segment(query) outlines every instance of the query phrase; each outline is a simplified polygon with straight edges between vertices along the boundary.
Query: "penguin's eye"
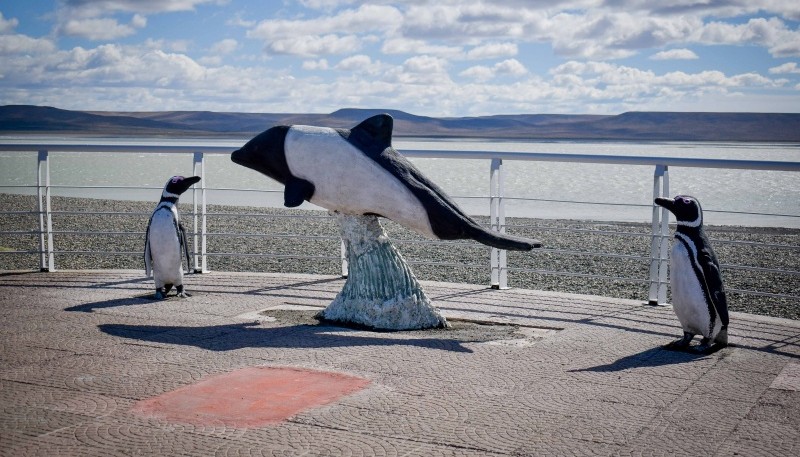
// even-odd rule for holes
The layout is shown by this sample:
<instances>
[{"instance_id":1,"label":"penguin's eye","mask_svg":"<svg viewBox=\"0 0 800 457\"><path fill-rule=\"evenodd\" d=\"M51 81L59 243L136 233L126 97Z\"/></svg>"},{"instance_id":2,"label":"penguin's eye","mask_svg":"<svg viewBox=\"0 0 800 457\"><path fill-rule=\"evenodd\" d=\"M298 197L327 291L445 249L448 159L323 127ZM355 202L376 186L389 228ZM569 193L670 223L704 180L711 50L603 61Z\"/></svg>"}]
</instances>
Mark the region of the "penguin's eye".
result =
<instances>
[{"instance_id":1,"label":"penguin's eye","mask_svg":"<svg viewBox=\"0 0 800 457\"><path fill-rule=\"evenodd\" d=\"M172 183L176 183L184 179L185 178L181 176L180 176L173 177L172 182Z\"/></svg>"},{"instance_id":2,"label":"penguin's eye","mask_svg":"<svg viewBox=\"0 0 800 457\"><path fill-rule=\"evenodd\" d=\"M681 201L681 203L688 205L691 204L692 201L691 200L686 198L682 198Z\"/></svg>"}]
</instances>

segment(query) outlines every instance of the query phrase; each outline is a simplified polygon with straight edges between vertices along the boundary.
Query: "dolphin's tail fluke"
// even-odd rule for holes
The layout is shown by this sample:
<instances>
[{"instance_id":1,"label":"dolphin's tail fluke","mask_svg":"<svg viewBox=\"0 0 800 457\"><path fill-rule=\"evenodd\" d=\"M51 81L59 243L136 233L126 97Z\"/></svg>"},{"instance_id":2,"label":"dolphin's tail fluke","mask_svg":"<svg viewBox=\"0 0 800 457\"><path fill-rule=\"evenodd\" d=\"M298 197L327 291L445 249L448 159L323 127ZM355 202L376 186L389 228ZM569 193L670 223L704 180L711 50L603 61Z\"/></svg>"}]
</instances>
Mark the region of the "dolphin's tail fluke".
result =
<instances>
[{"instance_id":1,"label":"dolphin's tail fluke","mask_svg":"<svg viewBox=\"0 0 800 457\"><path fill-rule=\"evenodd\" d=\"M539 240L508 235L490 230L476 224L474 225L470 224L472 229L469 234L471 238L478 242L498 249L522 251L528 251L543 246Z\"/></svg>"}]
</instances>

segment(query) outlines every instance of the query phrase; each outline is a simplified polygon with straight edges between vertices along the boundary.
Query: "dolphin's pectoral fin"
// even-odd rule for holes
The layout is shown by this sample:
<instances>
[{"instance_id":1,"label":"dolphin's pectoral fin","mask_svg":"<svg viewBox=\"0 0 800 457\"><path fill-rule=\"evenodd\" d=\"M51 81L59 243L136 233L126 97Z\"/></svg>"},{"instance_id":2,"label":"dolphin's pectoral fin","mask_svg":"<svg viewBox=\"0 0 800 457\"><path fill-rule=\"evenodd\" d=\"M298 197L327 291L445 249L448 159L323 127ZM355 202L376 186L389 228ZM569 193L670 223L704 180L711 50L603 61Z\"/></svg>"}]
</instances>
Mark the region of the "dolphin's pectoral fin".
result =
<instances>
[{"instance_id":1,"label":"dolphin's pectoral fin","mask_svg":"<svg viewBox=\"0 0 800 457\"><path fill-rule=\"evenodd\" d=\"M284 197L284 205L291 208L299 206L305 201L310 200L314 193L315 187L311 182L300 178L292 178L286 182Z\"/></svg>"}]
</instances>

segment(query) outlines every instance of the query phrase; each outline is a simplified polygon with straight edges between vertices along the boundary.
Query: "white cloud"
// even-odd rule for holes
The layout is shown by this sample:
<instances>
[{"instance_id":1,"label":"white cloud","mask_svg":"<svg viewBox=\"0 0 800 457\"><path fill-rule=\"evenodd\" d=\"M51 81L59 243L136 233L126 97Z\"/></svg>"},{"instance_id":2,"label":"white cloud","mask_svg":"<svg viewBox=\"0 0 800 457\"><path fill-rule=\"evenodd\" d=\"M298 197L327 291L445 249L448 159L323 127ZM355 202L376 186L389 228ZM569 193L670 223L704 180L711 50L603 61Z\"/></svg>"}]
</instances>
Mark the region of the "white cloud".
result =
<instances>
[{"instance_id":1,"label":"white cloud","mask_svg":"<svg viewBox=\"0 0 800 457\"><path fill-rule=\"evenodd\" d=\"M514 43L505 42L507 43L490 43L474 47L467 52L467 58L476 60L483 59L489 59L516 56L518 53L518 46Z\"/></svg>"},{"instance_id":2,"label":"white cloud","mask_svg":"<svg viewBox=\"0 0 800 457\"><path fill-rule=\"evenodd\" d=\"M355 35L339 36L332 34L321 36L303 36L280 39L267 43L265 50L273 54L283 54L303 56L317 56L335 54L343 54L357 51L361 46L359 39Z\"/></svg>"},{"instance_id":3,"label":"white cloud","mask_svg":"<svg viewBox=\"0 0 800 457\"><path fill-rule=\"evenodd\" d=\"M210 52L214 54L219 55L229 54L233 52L238 48L238 44L237 40L228 38L229 39L224 39L214 43L210 49Z\"/></svg>"},{"instance_id":4,"label":"white cloud","mask_svg":"<svg viewBox=\"0 0 800 457\"><path fill-rule=\"evenodd\" d=\"M776 57L800 56L800 31L787 28L785 23L777 18L754 18L743 24L732 24L720 22L712 22L699 29L693 38L702 43L709 44L753 44L767 47L770 53Z\"/></svg>"},{"instance_id":5,"label":"white cloud","mask_svg":"<svg viewBox=\"0 0 800 457\"><path fill-rule=\"evenodd\" d=\"M467 77L479 82L485 82L502 75L507 75L515 77L521 77L529 72L517 59L508 59L498 63L491 67L485 66L473 66L461 72L459 76Z\"/></svg>"},{"instance_id":6,"label":"white cloud","mask_svg":"<svg viewBox=\"0 0 800 457\"><path fill-rule=\"evenodd\" d=\"M440 56L444 57L448 56L455 57L462 55L462 48L457 46L441 45L435 45L423 40L410 39L406 38L390 38L384 41L381 50L384 54L423 54Z\"/></svg>"},{"instance_id":7,"label":"white cloud","mask_svg":"<svg viewBox=\"0 0 800 457\"><path fill-rule=\"evenodd\" d=\"M62 12L73 17L96 17L120 12L139 13L145 13L149 14L192 10L198 5L208 3L220 3L220 0L62 0L60 3Z\"/></svg>"},{"instance_id":8,"label":"white cloud","mask_svg":"<svg viewBox=\"0 0 800 457\"><path fill-rule=\"evenodd\" d=\"M334 15L305 20L279 20L271 19L262 21L254 28L247 32L247 37L261 39L267 41L286 39L295 39L310 36L330 35L340 33L345 30L349 35L373 31L385 31L394 27L402 21L402 14L395 8L390 6L372 5L363 5L355 10L346 10Z\"/></svg>"},{"instance_id":9,"label":"white cloud","mask_svg":"<svg viewBox=\"0 0 800 457\"><path fill-rule=\"evenodd\" d=\"M24 55L35 56L52 52L56 50L55 44L51 41L47 39L41 39L33 38L23 35L15 34L17 35L0 35L0 55ZM4 62L3 66L7 66L8 62Z\"/></svg>"},{"instance_id":10,"label":"white cloud","mask_svg":"<svg viewBox=\"0 0 800 457\"><path fill-rule=\"evenodd\" d=\"M8 33L14 30L19 23L18 19L14 18L9 19L5 19L2 12L0 10L0 34Z\"/></svg>"},{"instance_id":11,"label":"white cloud","mask_svg":"<svg viewBox=\"0 0 800 457\"><path fill-rule=\"evenodd\" d=\"M688 49L670 49L672 50L662 51L650 56L650 59L655 60L692 60L700 58L694 52Z\"/></svg>"},{"instance_id":12,"label":"white cloud","mask_svg":"<svg viewBox=\"0 0 800 457\"><path fill-rule=\"evenodd\" d=\"M800 74L800 70L796 62L788 62L781 65L774 67L770 68L769 71L772 74Z\"/></svg>"},{"instance_id":13,"label":"white cloud","mask_svg":"<svg viewBox=\"0 0 800 457\"><path fill-rule=\"evenodd\" d=\"M471 67L459 73L460 76L472 79L479 82L485 82L490 80L495 77L495 71L491 68L487 66L479 66L481 65Z\"/></svg>"},{"instance_id":14,"label":"white cloud","mask_svg":"<svg viewBox=\"0 0 800 457\"><path fill-rule=\"evenodd\" d=\"M146 26L146 19L136 14L130 24L119 24L116 19L106 18L75 19L67 21L59 27L60 35L82 37L91 40L111 40L132 35L136 33L136 29Z\"/></svg>"},{"instance_id":15,"label":"white cloud","mask_svg":"<svg viewBox=\"0 0 800 457\"><path fill-rule=\"evenodd\" d=\"M146 27L147 23L147 21L146 17L139 14L135 14L131 20L131 26L137 28L142 28Z\"/></svg>"},{"instance_id":16,"label":"white cloud","mask_svg":"<svg viewBox=\"0 0 800 457\"><path fill-rule=\"evenodd\" d=\"M425 56L423 55L410 58L405 61L403 65L405 70L414 73L426 73L430 74L441 73L446 73L447 61L443 59L429 56Z\"/></svg>"},{"instance_id":17,"label":"white cloud","mask_svg":"<svg viewBox=\"0 0 800 457\"><path fill-rule=\"evenodd\" d=\"M331 10L341 5L349 5L355 2L355 0L298 0L299 3L306 7L313 9Z\"/></svg>"},{"instance_id":18,"label":"white cloud","mask_svg":"<svg viewBox=\"0 0 800 457\"><path fill-rule=\"evenodd\" d=\"M348 57L342 60L334 67L338 70L349 71L359 71L372 65L372 61L370 57L362 54Z\"/></svg>"},{"instance_id":19,"label":"white cloud","mask_svg":"<svg viewBox=\"0 0 800 457\"><path fill-rule=\"evenodd\" d=\"M318 59L320 60L304 61L301 67L306 70L327 70L329 67L328 61L325 59Z\"/></svg>"}]
</instances>

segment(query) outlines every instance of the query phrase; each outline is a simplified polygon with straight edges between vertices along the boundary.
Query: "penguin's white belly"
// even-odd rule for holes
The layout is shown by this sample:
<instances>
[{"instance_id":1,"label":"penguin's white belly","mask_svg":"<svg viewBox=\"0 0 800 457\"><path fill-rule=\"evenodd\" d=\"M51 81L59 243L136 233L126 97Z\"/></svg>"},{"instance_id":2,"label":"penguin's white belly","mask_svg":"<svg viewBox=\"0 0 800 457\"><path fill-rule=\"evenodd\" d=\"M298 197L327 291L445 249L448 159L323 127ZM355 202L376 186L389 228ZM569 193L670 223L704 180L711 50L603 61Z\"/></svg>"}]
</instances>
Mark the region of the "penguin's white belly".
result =
<instances>
[{"instance_id":1,"label":"penguin's white belly","mask_svg":"<svg viewBox=\"0 0 800 457\"><path fill-rule=\"evenodd\" d=\"M710 316L703 289L694 271L690 254L681 242L676 241L673 245L670 260L670 280L673 309L684 331L709 337Z\"/></svg>"},{"instance_id":2,"label":"penguin's white belly","mask_svg":"<svg viewBox=\"0 0 800 457\"><path fill-rule=\"evenodd\" d=\"M334 129L308 126L293 126L287 133L285 141L286 162L293 175L314 183L315 189L310 202L327 209L355 215L374 213L395 221L429 238L437 238L431 228L427 211L407 187L390 173L345 140Z\"/></svg>"},{"instance_id":3,"label":"penguin's white belly","mask_svg":"<svg viewBox=\"0 0 800 457\"><path fill-rule=\"evenodd\" d=\"M181 285L183 275L181 249L174 221L177 215L166 209L162 209L155 212L152 218L149 232L150 252L152 260L153 277L157 288L166 284Z\"/></svg>"}]
</instances>

